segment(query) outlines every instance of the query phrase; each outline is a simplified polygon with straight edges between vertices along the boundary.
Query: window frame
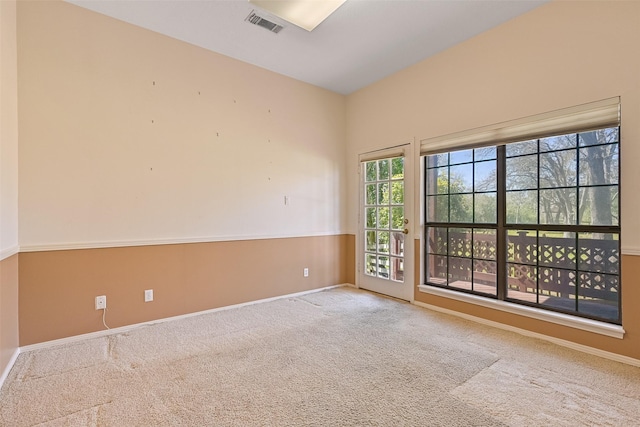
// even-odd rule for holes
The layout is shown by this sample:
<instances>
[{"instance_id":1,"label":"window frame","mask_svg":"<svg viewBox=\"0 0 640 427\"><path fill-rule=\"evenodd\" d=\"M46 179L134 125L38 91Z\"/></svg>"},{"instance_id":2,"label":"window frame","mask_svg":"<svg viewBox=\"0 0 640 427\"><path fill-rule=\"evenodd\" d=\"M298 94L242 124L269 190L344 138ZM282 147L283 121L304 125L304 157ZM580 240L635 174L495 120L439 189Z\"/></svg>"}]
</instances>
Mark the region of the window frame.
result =
<instances>
[{"instance_id":1,"label":"window frame","mask_svg":"<svg viewBox=\"0 0 640 427\"><path fill-rule=\"evenodd\" d=\"M622 301L621 206L620 196L621 182L621 142L622 138L620 124L613 126L605 126L597 129L617 128L617 154L618 158L617 171L617 186L618 190L617 207L617 225L603 225L581 224L578 210L575 224L541 224L541 213L538 205L537 224L508 223L506 206L507 186L506 165L507 161L506 148L509 143L496 143L496 171L497 211L495 224L469 222L471 223L452 222L450 212L447 212L447 222L429 221L428 193L429 183L429 172L428 155L439 154L478 147L449 148L439 153L429 153L423 157L422 167L423 175L423 201L424 205L423 218L424 223L423 238L423 256L422 262L424 274L420 288L431 286L456 292L499 301L502 304L514 304L574 317L587 319L614 325L622 325ZM510 230L532 230L539 236L541 232L566 232L575 233L576 246L575 251L579 254L578 240L581 233L604 233L617 235L617 294L617 319L601 317L578 311L579 297L575 297L575 310L565 310L508 297L508 280L507 267L509 263L507 256L508 243L507 236ZM496 296L467 289L462 289L428 281L429 230L434 227L450 229L455 228L471 229L471 234L476 229L496 229L496 261L497 265L496 278ZM579 155L581 149L590 146L581 146L577 135L588 130L574 130L546 136L559 136L567 134L576 134L576 143L574 148L577 158L576 183L572 186L579 195L581 187L593 187L580 185ZM538 181L536 191L540 192L540 156L543 152L540 148L540 138L535 138L537 149L536 154L538 158L537 169ZM576 289L581 288L577 278L581 272L576 254L575 273ZM475 189L475 173L472 173L472 189ZM475 205L472 205L472 217L475 221ZM513 143L526 141L531 138L513 140ZM540 257L536 256L536 267L540 266ZM536 273L536 281L537 287L541 278ZM471 287L474 283L472 268ZM483 147L492 146L483 143ZM538 193L537 199L539 204L540 197ZM447 259L452 255L447 253ZM471 162L475 162L474 155Z\"/></svg>"}]
</instances>

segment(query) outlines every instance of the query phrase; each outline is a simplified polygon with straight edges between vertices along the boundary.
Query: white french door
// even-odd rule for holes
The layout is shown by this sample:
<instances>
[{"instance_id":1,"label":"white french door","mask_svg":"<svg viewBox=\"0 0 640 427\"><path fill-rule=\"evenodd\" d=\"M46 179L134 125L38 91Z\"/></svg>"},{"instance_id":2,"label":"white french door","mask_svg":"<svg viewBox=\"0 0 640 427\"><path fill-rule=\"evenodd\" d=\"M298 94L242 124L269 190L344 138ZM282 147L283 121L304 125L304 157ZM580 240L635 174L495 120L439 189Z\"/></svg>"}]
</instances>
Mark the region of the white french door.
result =
<instances>
[{"instance_id":1,"label":"white french door","mask_svg":"<svg viewBox=\"0 0 640 427\"><path fill-rule=\"evenodd\" d=\"M360 155L360 201L359 230L356 255L358 259L358 287L370 290L408 301L413 300L413 287L414 243L411 237L413 209L413 167L410 154L411 144L386 150Z\"/></svg>"}]
</instances>

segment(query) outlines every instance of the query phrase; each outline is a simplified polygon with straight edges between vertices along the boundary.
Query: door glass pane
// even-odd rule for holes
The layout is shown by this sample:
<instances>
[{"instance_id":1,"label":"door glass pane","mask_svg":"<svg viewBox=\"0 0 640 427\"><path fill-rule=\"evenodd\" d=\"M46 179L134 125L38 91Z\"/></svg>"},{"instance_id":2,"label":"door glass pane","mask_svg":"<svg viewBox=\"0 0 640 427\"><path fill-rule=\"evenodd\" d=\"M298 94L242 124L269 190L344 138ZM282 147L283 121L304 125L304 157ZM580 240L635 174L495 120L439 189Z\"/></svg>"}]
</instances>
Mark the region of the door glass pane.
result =
<instances>
[{"instance_id":1,"label":"door glass pane","mask_svg":"<svg viewBox=\"0 0 640 427\"><path fill-rule=\"evenodd\" d=\"M369 208L365 208L365 212L366 220L365 224L366 228L376 228L377 218L377 209L374 207L367 207Z\"/></svg>"},{"instance_id":2,"label":"door glass pane","mask_svg":"<svg viewBox=\"0 0 640 427\"><path fill-rule=\"evenodd\" d=\"M377 201L376 192L376 184L368 184L366 185L365 186L365 193L366 195L365 200L366 198L365 203L368 205L375 205Z\"/></svg>"},{"instance_id":3,"label":"door glass pane","mask_svg":"<svg viewBox=\"0 0 640 427\"><path fill-rule=\"evenodd\" d=\"M397 257L391 257L391 280L399 282L404 282L404 259Z\"/></svg>"},{"instance_id":4,"label":"door glass pane","mask_svg":"<svg viewBox=\"0 0 640 427\"><path fill-rule=\"evenodd\" d=\"M388 229L389 227L389 208L387 207L381 207L377 209L379 214L378 219L378 224L377 228L382 229Z\"/></svg>"},{"instance_id":5,"label":"door glass pane","mask_svg":"<svg viewBox=\"0 0 640 427\"><path fill-rule=\"evenodd\" d=\"M403 282L404 274L404 249L405 236L403 232L405 227L404 190L404 157L397 157L364 163L365 177L363 184L364 194L364 222L365 274L383 279Z\"/></svg>"},{"instance_id":6,"label":"door glass pane","mask_svg":"<svg viewBox=\"0 0 640 427\"><path fill-rule=\"evenodd\" d=\"M365 255L365 274L372 276L377 276L377 266L376 259L377 259L376 255L367 253Z\"/></svg>"},{"instance_id":7,"label":"door glass pane","mask_svg":"<svg viewBox=\"0 0 640 427\"><path fill-rule=\"evenodd\" d=\"M388 158L383 160L379 160L378 163L378 180L388 180L390 176L390 167Z\"/></svg>"},{"instance_id":8,"label":"door glass pane","mask_svg":"<svg viewBox=\"0 0 640 427\"><path fill-rule=\"evenodd\" d=\"M377 173L377 162L373 161L369 162L365 162L365 181L368 182L376 181Z\"/></svg>"},{"instance_id":9,"label":"door glass pane","mask_svg":"<svg viewBox=\"0 0 640 427\"><path fill-rule=\"evenodd\" d=\"M400 230L404 229L404 207L400 206L395 206L391 208L391 229L396 230Z\"/></svg>"},{"instance_id":10,"label":"door glass pane","mask_svg":"<svg viewBox=\"0 0 640 427\"><path fill-rule=\"evenodd\" d=\"M365 250L369 252L375 252L376 250L376 232L374 231L366 231L365 236Z\"/></svg>"},{"instance_id":11,"label":"door glass pane","mask_svg":"<svg viewBox=\"0 0 640 427\"><path fill-rule=\"evenodd\" d=\"M387 256L378 256L378 277L388 279L389 277L389 257Z\"/></svg>"},{"instance_id":12,"label":"door glass pane","mask_svg":"<svg viewBox=\"0 0 640 427\"><path fill-rule=\"evenodd\" d=\"M403 157L399 157L391 160L392 175L391 178L394 179L403 179L404 177L404 159Z\"/></svg>"},{"instance_id":13,"label":"door glass pane","mask_svg":"<svg viewBox=\"0 0 640 427\"><path fill-rule=\"evenodd\" d=\"M391 204L404 204L404 181L395 181L391 183L392 192L391 190Z\"/></svg>"},{"instance_id":14,"label":"door glass pane","mask_svg":"<svg viewBox=\"0 0 640 427\"><path fill-rule=\"evenodd\" d=\"M388 181L383 183L379 183L378 186L378 204L382 205L385 204L389 204L389 185Z\"/></svg>"},{"instance_id":15,"label":"door glass pane","mask_svg":"<svg viewBox=\"0 0 640 427\"><path fill-rule=\"evenodd\" d=\"M391 232L391 240L390 244L391 254L397 256L404 256L404 241L405 235L401 232Z\"/></svg>"},{"instance_id":16,"label":"door glass pane","mask_svg":"<svg viewBox=\"0 0 640 427\"><path fill-rule=\"evenodd\" d=\"M388 254L389 252L389 232L387 231L379 231L378 234L378 247L377 249L378 253Z\"/></svg>"}]
</instances>

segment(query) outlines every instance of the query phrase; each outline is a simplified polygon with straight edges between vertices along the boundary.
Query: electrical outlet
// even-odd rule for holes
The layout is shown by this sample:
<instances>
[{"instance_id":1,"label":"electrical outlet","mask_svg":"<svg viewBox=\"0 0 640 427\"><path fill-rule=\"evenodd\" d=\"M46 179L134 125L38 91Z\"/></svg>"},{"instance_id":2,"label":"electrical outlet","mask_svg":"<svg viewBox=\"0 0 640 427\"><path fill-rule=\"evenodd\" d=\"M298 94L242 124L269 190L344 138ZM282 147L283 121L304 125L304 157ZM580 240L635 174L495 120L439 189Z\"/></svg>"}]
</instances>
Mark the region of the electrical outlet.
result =
<instances>
[{"instance_id":1,"label":"electrical outlet","mask_svg":"<svg viewBox=\"0 0 640 427\"><path fill-rule=\"evenodd\" d=\"M153 289L149 289L144 291L144 298L145 302L149 302L153 301Z\"/></svg>"},{"instance_id":2,"label":"electrical outlet","mask_svg":"<svg viewBox=\"0 0 640 427\"><path fill-rule=\"evenodd\" d=\"M95 309L97 310L106 309L107 304L106 300L106 296L97 296L95 299Z\"/></svg>"},{"instance_id":3,"label":"electrical outlet","mask_svg":"<svg viewBox=\"0 0 640 427\"><path fill-rule=\"evenodd\" d=\"M303 276L305 277L309 277L309 268L304 268L303 271Z\"/></svg>"}]
</instances>

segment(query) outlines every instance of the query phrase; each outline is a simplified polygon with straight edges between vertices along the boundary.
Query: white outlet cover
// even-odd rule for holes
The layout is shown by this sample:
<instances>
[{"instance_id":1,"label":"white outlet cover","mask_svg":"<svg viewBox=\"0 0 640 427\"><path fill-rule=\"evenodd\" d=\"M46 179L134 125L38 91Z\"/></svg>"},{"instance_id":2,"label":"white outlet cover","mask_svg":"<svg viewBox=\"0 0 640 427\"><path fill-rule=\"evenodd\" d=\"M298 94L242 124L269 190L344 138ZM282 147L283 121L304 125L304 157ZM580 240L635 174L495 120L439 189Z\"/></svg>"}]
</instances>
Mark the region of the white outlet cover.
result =
<instances>
[{"instance_id":1,"label":"white outlet cover","mask_svg":"<svg viewBox=\"0 0 640 427\"><path fill-rule=\"evenodd\" d=\"M151 289L149 290L145 290L144 294L145 300L145 302L149 302L153 301L153 290Z\"/></svg>"},{"instance_id":2,"label":"white outlet cover","mask_svg":"<svg viewBox=\"0 0 640 427\"><path fill-rule=\"evenodd\" d=\"M106 296L97 296L95 299L95 309L97 310L106 309Z\"/></svg>"}]
</instances>

